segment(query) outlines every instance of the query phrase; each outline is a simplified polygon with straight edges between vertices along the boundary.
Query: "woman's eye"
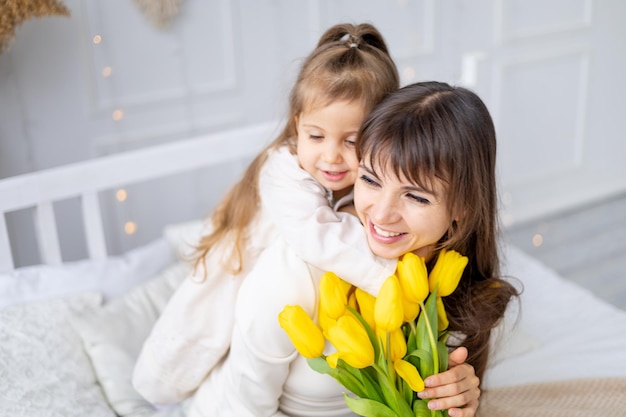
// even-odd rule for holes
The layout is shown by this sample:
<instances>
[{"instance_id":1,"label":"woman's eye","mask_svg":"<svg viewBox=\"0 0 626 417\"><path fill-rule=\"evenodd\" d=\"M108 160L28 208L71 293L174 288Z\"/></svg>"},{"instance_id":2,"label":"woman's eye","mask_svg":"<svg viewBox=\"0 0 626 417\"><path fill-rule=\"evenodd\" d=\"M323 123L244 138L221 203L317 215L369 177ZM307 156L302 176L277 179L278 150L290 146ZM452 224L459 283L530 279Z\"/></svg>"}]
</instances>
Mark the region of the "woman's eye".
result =
<instances>
[{"instance_id":1,"label":"woman's eye","mask_svg":"<svg viewBox=\"0 0 626 417\"><path fill-rule=\"evenodd\" d=\"M316 135L310 134L309 137L311 140L322 140L324 137L321 135Z\"/></svg>"},{"instance_id":2,"label":"woman's eye","mask_svg":"<svg viewBox=\"0 0 626 417\"><path fill-rule=\"evenodd\" d=\"M379 185L375 180L371 178L366 175L361 175L360 178L365 184L372 186L379 186Z\"/></svg>"},{"instance_id":3,"label":"woman's eye","mask_svg":"<svg viewBox=\"0 0 626 417\"><path fill-rule=\"evenodd\" d=\"M354 139L347 139L346 138L345 143L349 148L355 148L356 144L356 140Z\"/></svg>"},{"instance_id":4,"label":"woman's eye","mask_svg":"<svg viewBox=\"0 0 626 417\"><path fill-rule=\"evenodd\" d=\"M412 194L407 194L408 197L413 200L421 204L427 205L425 204L430 204L430 200L427 199L418 195Z\"/></svg>"}]
</instances>

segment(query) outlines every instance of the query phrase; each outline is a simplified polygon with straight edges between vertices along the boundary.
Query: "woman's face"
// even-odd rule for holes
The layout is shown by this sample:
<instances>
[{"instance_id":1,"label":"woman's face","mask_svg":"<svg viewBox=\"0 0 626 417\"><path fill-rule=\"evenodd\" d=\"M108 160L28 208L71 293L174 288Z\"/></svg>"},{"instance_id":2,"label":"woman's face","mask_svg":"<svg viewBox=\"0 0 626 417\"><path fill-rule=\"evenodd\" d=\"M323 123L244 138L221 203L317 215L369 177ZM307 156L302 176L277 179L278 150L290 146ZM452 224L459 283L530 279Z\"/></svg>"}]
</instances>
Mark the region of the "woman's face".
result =
<instances>
[{"instance_id":1,"label":"woman's face","mask_svg":"<svg viewBox=\"0 0 626 417\"><path fill-rule=\"evenodd\" d=\"M355 210L365 229L369 246L375 254L384 258L396 258L408 252L413 252L428 259L432 256L434 247L447 231L453 220L447 210L445 184L437 178L432 181L432 190L427 190L402 178L397 178L389 167L384 171L386 175L377 167L369 166L369 158L366 156L359 166L354 191Z\"/></svg>"}]
</instances>

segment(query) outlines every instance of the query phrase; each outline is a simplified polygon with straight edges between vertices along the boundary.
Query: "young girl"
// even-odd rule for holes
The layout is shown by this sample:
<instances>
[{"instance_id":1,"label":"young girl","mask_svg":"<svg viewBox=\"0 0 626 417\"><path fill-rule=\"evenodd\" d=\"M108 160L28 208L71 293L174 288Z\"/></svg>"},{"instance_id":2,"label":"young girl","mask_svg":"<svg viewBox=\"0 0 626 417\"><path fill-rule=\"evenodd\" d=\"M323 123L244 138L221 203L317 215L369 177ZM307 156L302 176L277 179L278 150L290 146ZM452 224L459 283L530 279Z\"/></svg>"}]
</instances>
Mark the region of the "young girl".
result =
<instances>
[{"instance_id":1,"label":"young girl","mask_svg":"<svg viewBox=\"0 0 626 417\"><path fill-rule=\"evenodd\" d=\"M489 113L480 99L468 90L441 83L417 83L401 89L384 99L365 120L357 142L357 151L360 161L354 192L354 208L365 229L368 245L376 255L394 260L403 253L412 252L425 257L430 268L441 249L454 249L468 257L469 261L458 288L444 300L456 346L464 346L470 353L469 363L476 367L478 376L482 376L486 365L491 330L502 318L508 302L516 293L515 289L498 275L498 257L496 243L495 132ZM230 351L199 389L189 411L189 416L352 416L343 399L344 388L329 376L316 373L298 353L278 322L278 315L286 305L300 305L315 319L318 302L317 290L323 271L302 260L288 243L278 240L263 252L241 286L235 305L235 322ZM473 416L478 406L478 378L466 369L471 366L453 361L452 370L427 378L425 391L419 394L421 398L431 398L428 408L447 409L451 416ZM333 351L328 345L326 355Z\"/></svg>"},{"instance_id":2,"label":"young girl","mask_svg":"<svg viewBox=\"0 0 626 417\"><path fill-rule=\"evenodd\" d=\"M199 242L192 276L184 281L172 297L145 343L134 370L133 385L149 401L159 404L179 402L193 393L228 349L231 341L235 297L245 275L254 265L259 253L280 235L302 259L322 269L333 269L348 281L374 294L395 268L395 261L375 258L362 237L362 229L357 219L345 213L338 214L332 209L339 199L351 193L358 163L354 147L357 133L366 114L386 95L400 87L398 74L381 34L370 24L341 24L332 27L323 34L316 48L304 61L290 96L289 114L283 131L250 165L240 181L232 189L214 212L209 229Z\"/></svg>"}]
</instances>

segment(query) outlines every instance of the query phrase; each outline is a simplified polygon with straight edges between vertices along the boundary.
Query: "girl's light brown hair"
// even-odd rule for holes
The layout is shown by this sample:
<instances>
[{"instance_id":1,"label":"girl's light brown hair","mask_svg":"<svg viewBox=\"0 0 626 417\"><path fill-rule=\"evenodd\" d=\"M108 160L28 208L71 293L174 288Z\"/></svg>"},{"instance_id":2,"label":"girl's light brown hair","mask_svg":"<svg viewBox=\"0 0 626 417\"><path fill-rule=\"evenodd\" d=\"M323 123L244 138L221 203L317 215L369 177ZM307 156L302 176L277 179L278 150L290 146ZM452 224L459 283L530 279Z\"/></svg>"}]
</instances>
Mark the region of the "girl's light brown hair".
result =
<instances>
[{"instance_id":1,"label":"girl's light brown hair","mask_svg":"<svg viewBox=\"0 0 626 417\"><path fill-rule=\"evenodd\" d=\"M283 130L251 163L240 179L215 209L211 218L212 232L202 237L196 249L194 263L197 270L203 263L208 254L217 247L224 249L221 253L228 253L227 257L221 260L225 271L236 274L242 270L245 259L241 258L247 244L249 228L259 209L258 176L270 150L289 145L291 152L295 154L296 117L307 110L327 105L335 101L358 101L363 103L365 114L386 95L399 87L399 78L396 67L389 54L387 46L382 36L375 27L369 24L351 24L345 23L333 26L322 35L317 46L304 61L290 94L287 120Z\"/></svg>"},{"instance_id":2,"label":"girl's light brown hair","mask_svg":"<svg viewBox=\"0 0 626 417\"><path fill-rule=\"evenodd\" d=\"M469 351L468 362L474 366L477 375L482 378L486 365L491 330L503 316L509 300L517 294L516 288L500 277L497 241L498 232L496 176L496 138L494 126L486 106L476 94L464 88L437 82L423 82L407 86L390 95L377 106L365 120L357 138L357 158L366 160L378 170L392 169L394 175L429 189L434 178L441 180L446 191L447 210L453 220L438 245L437 249L455 250L468 257L469 261L459 285L455 292L444 299L451 330L461 332L465 337L463 344Z\"/></svg>"}]
</instances>

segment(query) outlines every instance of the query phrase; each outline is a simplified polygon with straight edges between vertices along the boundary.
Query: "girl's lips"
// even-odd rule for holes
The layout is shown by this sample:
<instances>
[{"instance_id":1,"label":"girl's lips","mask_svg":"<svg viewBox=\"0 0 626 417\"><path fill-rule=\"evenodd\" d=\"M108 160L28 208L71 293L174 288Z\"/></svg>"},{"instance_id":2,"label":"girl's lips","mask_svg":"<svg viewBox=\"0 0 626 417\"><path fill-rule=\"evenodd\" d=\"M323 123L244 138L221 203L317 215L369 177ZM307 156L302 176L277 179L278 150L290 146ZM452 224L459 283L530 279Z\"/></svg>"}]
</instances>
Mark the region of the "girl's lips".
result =
<instances>
[{"instance_id":1,"label":"girl's lips","mask_svg":"<svg viewBox=\"0 0 626 417\"><path fill-rule=\"evenodd\" d=\"M389 231L381 228L370 221L369 224L369 228L370 234L372 238L382 243L388 244L393 243L401 239L405 234L405 233Z\"/></svg>"},{"instance_id":2,"label":"girl's lips","mask_svg":"<svg viewBox=\"0 0 626 417\"><path fill-rule=\"evenodd\" d=\"M333 182L340 181L347 175L347 171L342 171L338 172L332 171L327 171L321 170L322 174L326 180Z\"/></svg>"}]
</instances>

